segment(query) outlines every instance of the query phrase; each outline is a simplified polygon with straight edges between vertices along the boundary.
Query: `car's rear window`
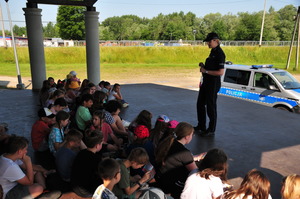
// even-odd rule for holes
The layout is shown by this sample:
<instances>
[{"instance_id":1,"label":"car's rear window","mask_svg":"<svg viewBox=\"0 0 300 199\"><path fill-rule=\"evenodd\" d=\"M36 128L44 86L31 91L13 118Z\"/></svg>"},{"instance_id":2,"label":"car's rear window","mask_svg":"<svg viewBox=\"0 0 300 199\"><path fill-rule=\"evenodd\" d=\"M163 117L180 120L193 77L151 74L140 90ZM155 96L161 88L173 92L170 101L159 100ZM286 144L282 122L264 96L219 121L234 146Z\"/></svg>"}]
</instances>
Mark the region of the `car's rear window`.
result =
<instances>
[{"instance_id":1,"label":"car's rear window","mask_svg":"<svg viewBox=\"0 0 300 199\"><path fill-rule=\"evenodd\" d=\"M248 85L250 77L251 71L238 70L232 69L226 69L225 75L224 78L224 82L238 84L244 85Z\"/></svg>"}]
</instances>

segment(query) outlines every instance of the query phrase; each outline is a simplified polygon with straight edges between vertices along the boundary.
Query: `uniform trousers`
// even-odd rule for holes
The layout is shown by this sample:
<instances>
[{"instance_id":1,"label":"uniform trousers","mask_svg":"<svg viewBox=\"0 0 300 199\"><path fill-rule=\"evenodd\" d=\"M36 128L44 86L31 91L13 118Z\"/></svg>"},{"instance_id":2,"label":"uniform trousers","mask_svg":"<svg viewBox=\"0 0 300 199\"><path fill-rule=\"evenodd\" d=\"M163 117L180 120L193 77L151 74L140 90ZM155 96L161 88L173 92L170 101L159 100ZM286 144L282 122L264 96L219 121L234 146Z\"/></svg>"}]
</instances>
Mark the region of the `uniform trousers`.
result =
<instances>
[{"instance_id":1,"label":"uniform trousers","mask_svg":"<svg viewBox=\"0 0 300 199\"><path fill-rule=\"evenodd\" d=\"M221 84L220 78L215 78L211 79L205 79L200 87L197 102L197 108L198 126L200 130L211 132L215 132L217 120L217 94L220 90ZM209 119L209 125L207 130L206 127L206 113Z\"/></svg>"}]
</instances>

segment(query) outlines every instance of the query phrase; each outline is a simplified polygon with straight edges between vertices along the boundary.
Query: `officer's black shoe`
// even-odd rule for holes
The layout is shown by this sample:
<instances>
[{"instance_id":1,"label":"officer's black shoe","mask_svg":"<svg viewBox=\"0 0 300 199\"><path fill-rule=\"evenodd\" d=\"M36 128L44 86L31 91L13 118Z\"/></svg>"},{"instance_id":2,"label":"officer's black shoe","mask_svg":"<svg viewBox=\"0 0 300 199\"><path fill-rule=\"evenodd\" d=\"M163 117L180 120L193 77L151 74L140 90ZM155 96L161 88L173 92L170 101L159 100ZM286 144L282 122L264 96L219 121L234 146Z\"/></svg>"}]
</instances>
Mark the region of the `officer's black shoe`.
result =
<instances>
[{"instance_id":1,"label":"officer's black shoe","mask_svg":"<svg viewBox=\"0 0 300 199\"><path fill-rule=\"evenodd\" d=\"M202 129L198 126L194 127L193 127L195 132L198 132L203 131L201 132L207 131Z\"/></svg>"},{"instance_id":2,"label":"officer's black shoe","mask_svg":"<svg viewBox=\"0 0 300 199\"><path fill-rule=\"evenodd\" d=\"M198 129L197 134L201 136L207 133L207 131L205 130L199 130Z\"/></svg>"},{"instance_id":3,"label":"officer's black shoe","mask_svg":"<svg viewBox=\"0 0 300 199\"><path fill-rule=\"evenodd\" d=\"M200 127L198 126L193 127L194 129L194 131L199 131L200 129Z\"/></svg>"},{"instance_id":4,"label":"officer's black shoe","mask_svg":"<svg viewBox=\"0 0 300 199\"><path fill-rule=\"evenodd\" d=\"M214 137L215 135L215 133L214 132L210 132L208 131L202 134L200 134L200 136L205 137Z\"/></svg>"}]
</instances>

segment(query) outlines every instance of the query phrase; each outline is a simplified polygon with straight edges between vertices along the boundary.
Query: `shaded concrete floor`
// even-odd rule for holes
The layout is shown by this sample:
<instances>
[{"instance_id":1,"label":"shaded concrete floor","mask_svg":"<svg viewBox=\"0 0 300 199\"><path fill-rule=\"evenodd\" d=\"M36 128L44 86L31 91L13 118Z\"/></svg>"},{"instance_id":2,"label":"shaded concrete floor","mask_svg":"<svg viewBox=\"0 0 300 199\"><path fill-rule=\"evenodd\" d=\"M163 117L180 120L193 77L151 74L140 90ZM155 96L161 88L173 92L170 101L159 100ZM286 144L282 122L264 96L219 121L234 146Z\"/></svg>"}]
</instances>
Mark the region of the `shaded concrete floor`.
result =
<instances>
[{"instance_id":1,"label":"shaded concrete floor","mask_svg":"<svg viewBox=\"0 0 300 199\"><path fill-rule=\"evenodd\" d=\"M274 199L280 199L280 188L281 178L286 175L293 173L300 174L300 168L298 164L300 161L300 138L299 123L300 115L287 112L244 101L223 96L219 96L218 101L218 123L215 138L205 138L195 135L192 141L187 147L195 154L203 152L215 147L222 148L227 154L229 158L229 180L237 187L246 173L251 169L255 168L261 170L267 175L271 182L271 193ZM175 120L188 122L195 126L197 122L196 115L196 103L198 92L190 90L152 84L133 84L122 86L122 92L125 99L131 105L121 112L122 117L129 121L133 120L141 110L146 109L153 113L153 125L158 114L164 114ZM37 94L29 90L8 90L2 89L0 92L0 122L7 122L9 125L9 133L12 133L24 136L30 139L31 126L37 118L36 113L38 109L37 102Z\"/></svg>"}]
</instances>

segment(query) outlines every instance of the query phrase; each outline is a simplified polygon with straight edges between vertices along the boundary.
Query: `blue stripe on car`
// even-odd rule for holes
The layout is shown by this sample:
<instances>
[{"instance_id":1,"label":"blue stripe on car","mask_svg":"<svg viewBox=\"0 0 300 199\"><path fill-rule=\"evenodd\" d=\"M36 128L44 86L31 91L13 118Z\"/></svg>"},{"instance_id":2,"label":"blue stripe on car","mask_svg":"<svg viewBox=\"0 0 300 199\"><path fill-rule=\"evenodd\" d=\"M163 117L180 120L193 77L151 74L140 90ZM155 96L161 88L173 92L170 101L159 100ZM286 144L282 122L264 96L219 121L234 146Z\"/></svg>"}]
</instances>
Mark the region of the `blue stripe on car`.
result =
<instances>
[{"instance_id":1,"label":"blue stripe on car","mask_svg":"<svg viewBox=\"0 0 300 199\"><path fill-rule=\"evenodd\" d=\"M233 97L240 98L252 101L261 102L259 103L273 104L277 102L284 102L291 105L293 107L297 105L297 103L296 101L284 98L276 97L274 96L264 95L252 92L241 90L233 89L225 87L221 87L219 94ZM300 89L296 89L299 90L296 92L300 92Z\"/></svg>"}]
</instances>

